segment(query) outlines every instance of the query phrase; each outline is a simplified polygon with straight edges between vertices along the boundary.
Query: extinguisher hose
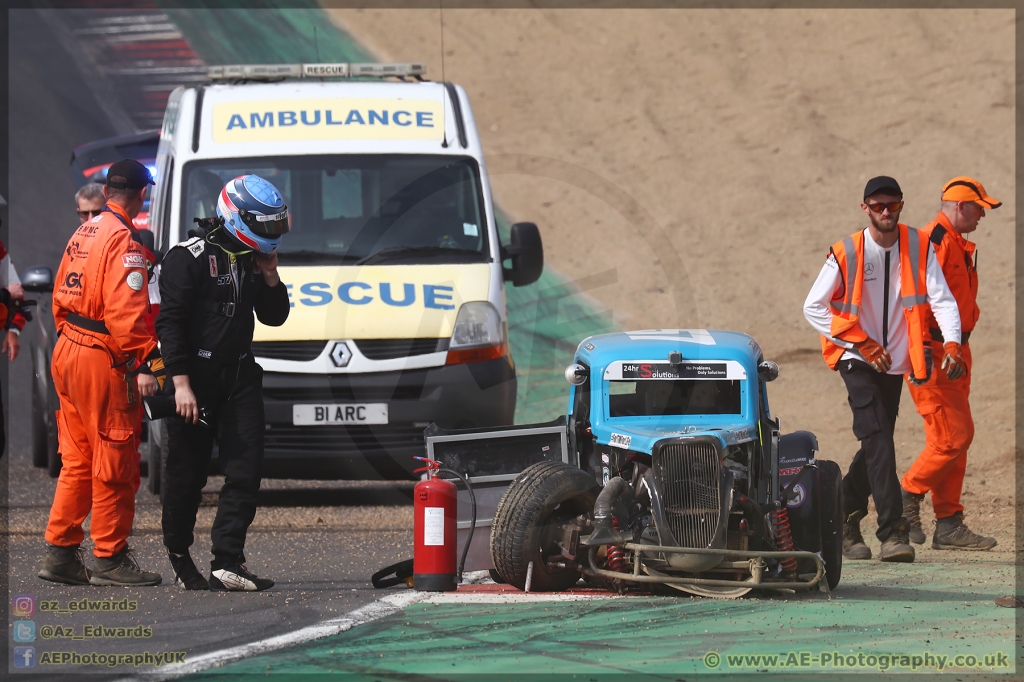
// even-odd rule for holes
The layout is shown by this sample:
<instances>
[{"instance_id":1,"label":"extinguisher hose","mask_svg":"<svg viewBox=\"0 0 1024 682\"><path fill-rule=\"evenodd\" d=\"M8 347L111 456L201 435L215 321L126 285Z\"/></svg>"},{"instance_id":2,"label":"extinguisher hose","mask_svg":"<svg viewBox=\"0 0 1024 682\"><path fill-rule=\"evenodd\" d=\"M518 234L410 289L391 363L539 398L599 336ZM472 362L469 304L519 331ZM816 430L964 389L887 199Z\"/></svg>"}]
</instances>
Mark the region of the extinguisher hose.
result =
<instances>
[{"instance_id":1,"label":"extinguisher hose","mask_svg":"<svg viewBox=\"0 0 1024 682\"><path fill-rule=\"evenodd\" d=\"M462 553L458 567L457 578L458 583L462 583L463 571L473 537L475 529L477 514L477 506L474 493L471 485L465 476L455 471L445 468L441 468L436 471L450 474L460 479L465 485L469 494L471 505L471 523L469 529L469 534Z\"/></svg>"}]
</instances>

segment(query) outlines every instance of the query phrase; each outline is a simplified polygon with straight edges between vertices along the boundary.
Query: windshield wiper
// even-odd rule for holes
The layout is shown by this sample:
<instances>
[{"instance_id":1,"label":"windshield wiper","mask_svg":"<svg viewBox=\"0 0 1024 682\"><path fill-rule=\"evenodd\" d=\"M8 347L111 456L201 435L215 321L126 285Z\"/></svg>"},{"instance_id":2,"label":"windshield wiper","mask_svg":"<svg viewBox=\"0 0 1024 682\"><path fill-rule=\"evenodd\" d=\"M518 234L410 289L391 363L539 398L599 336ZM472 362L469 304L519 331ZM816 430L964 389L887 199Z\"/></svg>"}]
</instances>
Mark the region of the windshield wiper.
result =
<instances>
[{"instance_id":1,"label":"windshield wiper","mask_svg":"<svg viewBox=\"0 0 1024 682\"><path fill-rule=\"evenodd\" d=\"M360 265L375 261L419 255L462 255L483 256L482 252L477 250L434 246L421 246L417 247L396 246L385 248L370 254L356 261L355 265Z\"/></svg>"}]
</instances>

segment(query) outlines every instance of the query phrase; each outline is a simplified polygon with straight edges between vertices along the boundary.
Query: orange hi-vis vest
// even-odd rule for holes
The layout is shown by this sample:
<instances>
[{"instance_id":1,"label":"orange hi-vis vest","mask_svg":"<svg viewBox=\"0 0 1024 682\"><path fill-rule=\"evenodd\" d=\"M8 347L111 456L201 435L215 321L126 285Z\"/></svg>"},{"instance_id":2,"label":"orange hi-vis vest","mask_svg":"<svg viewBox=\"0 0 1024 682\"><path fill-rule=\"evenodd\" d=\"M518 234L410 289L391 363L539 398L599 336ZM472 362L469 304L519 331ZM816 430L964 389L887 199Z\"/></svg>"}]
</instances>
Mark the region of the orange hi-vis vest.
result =
<instances>
[{"instance_id":1,"label":"orange hi-vis vest","mask_svg":"<svg viewBox=\"0 0 1024 682\"><path fill-rule=\"evenodd\" d=\"M966 338L975 328L980 315L980 310L977 303L978 282L976 244L965 239L957 232L945 214L940 212L935 220L920 229L920 235L932 242L938 263L942 270L948 285L956 301L960 316L963 339L961 343L966 343ZM933 317L929 319L930 329L935 330L938 326Z\"/></svg>"},{"instance_id":2,"label":"orange hi-vis vest","mask_svg":"<svg viewBox=\"0 0 1024 682\"><path fill-rule=\"evenodd\" d=\"M927 292L927 257L930 244L916 229L900 223L898 245L901 270L901 298L909 334L909 351L912 367L911 379L918 383L929 380L932 370L932 357L928 321L931 315ZM831 251L841 272L843 285L829 302L832 314L831 337L852 343L862 342L868 338L858 323L864 283L864 232L860 231L831 246ZM829 367L835 370L846 348L841 347L822 334L822 354Z\"/></svg>"}]
</instances>

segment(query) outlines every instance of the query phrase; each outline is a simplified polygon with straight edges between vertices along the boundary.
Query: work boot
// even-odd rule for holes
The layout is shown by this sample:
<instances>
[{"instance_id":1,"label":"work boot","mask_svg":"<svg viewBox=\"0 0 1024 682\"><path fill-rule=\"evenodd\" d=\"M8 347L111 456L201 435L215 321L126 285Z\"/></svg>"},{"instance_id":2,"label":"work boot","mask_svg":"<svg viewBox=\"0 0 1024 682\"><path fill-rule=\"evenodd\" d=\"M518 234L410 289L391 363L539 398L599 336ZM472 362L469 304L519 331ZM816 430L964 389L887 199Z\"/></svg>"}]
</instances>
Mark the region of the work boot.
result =
<instances>
[{"instance_id":1,"label":"work boot","mask_svg":"<svg viewBox=\"0 0 1024 682\"><path fill-rule=\"evenodd\" d=\"M260 578L248 571L244 565L232 565L212 570L209 581L210 591L260 591L268 589L275 584L272 580Z\"/></svg>"},{"instance_id":2,"label":"work boot","mask_svg":"<svg viewBox=\"0 0 1024 682\"><path fill-rule=\"evenodd\" d=\"M988 550L996 546L997 542L994 537L978 535L970 530L963 522L963 512L958 512L952 516L936 520L936 526L933 536L932 549Z\"/></svg>"},{"instance_id":3,"label":"work boot","mask_svg":"<svg viewBox=\"0 0 1024 682\"><path fill-rule=\"evenodd\" d=\"M186 590L209 590L209 582L202 575L196 567L192 559L188 553L180 554L169 552L168 556L174 572L174 584Z\"/></svg>"},{"instance_id":4,"label":"work boot","mask_svg":"<svg viewBox=\"0 0 1024 682\"><path fill-rule=\"evenodd\" d=\"M909 524L901 517L888 537L882 543L878 560L885 562L900 562L909 563L915 560L915 550L909 543Z\"/></svg>"},{"instance_id":5,"label":"work boot","mask_svg":"<svg viewBox=\"0 0 1024 682\"><path fill-rule=\"evenodd\" d=\"M79 545L64 547L48 544L43 566L37 575L41 579L53 582L71 585L90 585L90 577L84 562L84 554Z\"/></svg>"},{"instance_id":6,"label":"work boot","mask_svg":"<svg viewBox=\"0 0 1024 682\"><path fill-rule=\"evenodd\" d=\"M160 584L162 579L158 573L141 570L131 550L127 546L116 555L106 558L97 557L94 566L89 582L93 585L108 586L154 586Z\"/></svg>"},{"instance_id":7,"label":"work boot","mask_svg":"<svg viewBox=\"0 0 1024 682\"><path fill-rule=\"evenodd\" d=\"M918 495L907 491L901 488L902 501L903 505L903 517L909 524L909 538L911 542L920 545L924 543L926 538L921 525L920 511L921 503L924 498L923 494Z\"/></svg>"},{"instance_id":8,"label":"work boot","mask_svg":"<svg viewBox=\"0 0 1024 682\"><path fill-rule=\"evenodd\" d=\"M860 530L860 522L866 514L860 511L856 511L848 515L844 522L843 537L843 558L853 560L865 560L870 559L872 555L871 550L866 544Z\"/></svg>"}]
</instances>

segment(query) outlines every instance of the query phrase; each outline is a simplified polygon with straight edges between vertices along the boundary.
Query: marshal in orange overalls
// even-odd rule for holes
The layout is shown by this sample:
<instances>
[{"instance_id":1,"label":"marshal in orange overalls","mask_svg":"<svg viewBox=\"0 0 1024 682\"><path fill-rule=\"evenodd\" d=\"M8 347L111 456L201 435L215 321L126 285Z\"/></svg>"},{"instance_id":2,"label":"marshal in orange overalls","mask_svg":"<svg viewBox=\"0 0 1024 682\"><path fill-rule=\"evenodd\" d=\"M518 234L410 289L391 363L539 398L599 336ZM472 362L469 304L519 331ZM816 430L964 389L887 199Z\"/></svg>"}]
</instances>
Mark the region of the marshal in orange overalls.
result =
<instances>
[{"instance_id":1,"label":"marshal in orange overalls","mask_svg":"<svg viewBox=\"0 0 1024 682\"><path fill-rule=\"evenodd\" d=\"M111 201L107 211L80 226L69 241L55 280L53 311L59 337L53 353L52 372L60 404L57 423L63 463L46 532L46 542L63 547L79 545L84 538L82 524L91 510L92 516L90 532L95 544L96 557L112 557L124 548L133 523L138 456L135 433L141 398L131 370L156 353L156 341L143 322L149 308L148 277L142 247L133 239L126 211Z\"/></svg>"},{"instance_id":2,"label":"marshal in orange overalls","mask_svg":"<svg viewBox=\"0 0 1024 682\"><path fill-rule=\"evenodd\" d=\"M962 353L967 365L967 374L956 380L948 379L945 372L937 369L928 382L919 386L906 382L913 400L924 421L926 441L925 447L902 480L902 486L907 492L920 495L931 491L936 519L948 518L965 509L960 501L967 460L967 453L974 436L974 426L969 403L972 360L969 338L980 316L977 300L978 283L975 244L966 240L954 227L945 213L940 212L936 219L919 231L933 244L938 262L958 305L962 331ZM1000 204L986 195L981 185L968 178L957 178L949 182L941 199L948 201L982 202L979 206L996 209ZM933 317L929 314L934 357L942 357L943 338Z\"/></svg>"}]
</instances>

